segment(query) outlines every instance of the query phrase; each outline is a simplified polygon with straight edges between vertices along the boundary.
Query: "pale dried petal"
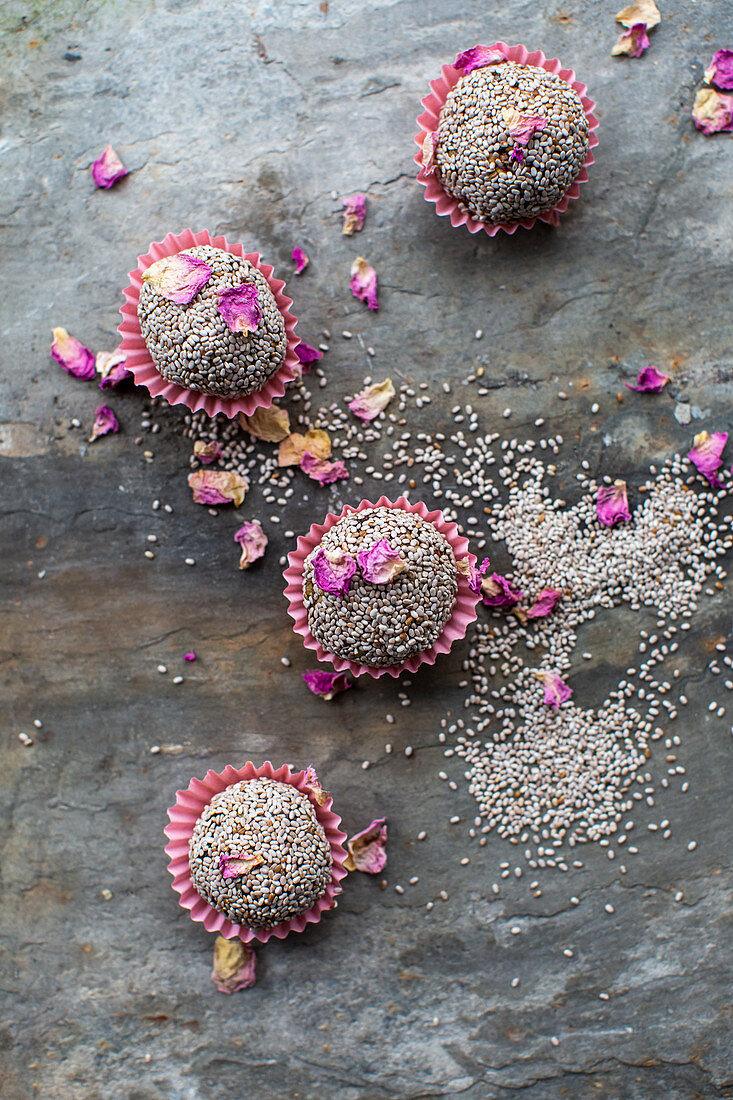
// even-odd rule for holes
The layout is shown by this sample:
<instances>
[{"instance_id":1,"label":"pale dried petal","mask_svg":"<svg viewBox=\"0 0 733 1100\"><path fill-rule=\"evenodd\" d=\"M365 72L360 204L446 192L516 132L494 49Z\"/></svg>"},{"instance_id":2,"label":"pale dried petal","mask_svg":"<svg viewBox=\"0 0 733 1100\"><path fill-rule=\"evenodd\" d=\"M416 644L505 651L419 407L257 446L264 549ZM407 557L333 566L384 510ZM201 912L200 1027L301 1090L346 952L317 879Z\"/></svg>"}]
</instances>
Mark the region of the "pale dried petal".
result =
<instances>
[{"instance_id":1,"label":"pale dried petal","mask_svg":"<svg viewBox=\"0 0 733 1100\"><path fill-rule=\"evenodd\" d=\"M206 505L217 505L233 503L237 507L242 503L249 486L247 479L232 471L197 470L189 474L188 483L192 490L194 502Z\"/></svg>"},{"instance_id":2,"label":"pale dried petal","mask_svg":"<svg viewBox=\"0 0 733 1100\"><path fill-rule=\"evenodd\" d=\"M489 558L485 559L484 563L480 569L471 563L469 558L456 560L456 567L458 572L462 575L467 578L470 589L477 594L481 594L483 580L482 576L489 564Z\"/></svg>"},{"instance_id":3,"label":"pale dried petal","mask_svg":"<svg viewBox=\"0 0 733 1100\"><path fill-rule=\"evenodd\" d=\"M255 952L238 937L227 939L219 935L214 943L213 964L211 979L219 992L230 994L251 987L256 983L255 968L256 959Z\"/></svg>"},{"instance_id":4,"label":"pale dried petal","mask_svg":"<svg viewBox=\"0 0 733 1100\"><path fill-rule=\"evenodd\" d=\"M347 870L351 871L356 870L371 874L378 874L382 872L387 862L386 844L387 840L386 818L374 820L363 830L350 837L347 842L348 856L344 863Z\"/></svg>"},{"instance_id":5,"label":"pale dried petal","mask_svg":"<svg viewBox=\"0 0 733 1100\"><path fill-rule=\"evenodd\" d=\"M693 446L688 453L688 457L698 470L709 482L715 488L722 488L723 484L715 474L722 464L722 453L727 442L728 433L710 433L704 431L695 435L693 439Z\"/></svg>"},{"instance_id":6,"label":"pale dried petal","mask_svg":"<svg viewBox=\"0 0 733 1100\"><path fill-rule=\"evenodd\" d=\"M95 186L101 189L109 189L116 182L127 175L128 171L111 145L108 145L99 158L92 163L91 170Z\"/></svg>"},{"instance_id":7,"label":"pale dried petal","mask_svg":"<svg viewBox=\"0 0 733 1100\"><path fill-rule=\"evenodd\" d=\"M626 387L632 390L640 392L650 392L657 393L662 391L670 379L670 377L662 373L654 366L651 365L639 370L636 383L635 384L625 383Z\"/></svg>"},{"instance_id":8,"label":"pale dried petal","mask_svg":"<svg viewBox=\"0 0 733 1100\"><path fill-rule=\"evenodd\" d=\"M126 355L120 348L112 352L98 352L95 359L95 371L101 378L99 385L101 389L113 389L122 382L133 377L126 365Z\"/></svg>"},{"instance_id":9,"label":"pale dried petal","mask_svg":"<svg viewBox=\"0 0 733 1100\"><path fill-rule=\"evenodd\" d=\"M212 268L200 258L181 252L176 255L165 257L155 262L142 273L142 281L151 285L153 289L163 297L179 305L187 305L209 280L212 274Z\"/></svg>"},{"instance_id":10,"label":"pale dried petal","mask_svg":"<svg viewBox=\"0 0 733 1100\"><path fill-rule=\"evenodd\" d=\"M321 806L325 805L330 797L329 792L323 789L313 765L306 767L304 779L306 786L314 800Z\"/></svg>"},{"instance_id":11,"label":"pale dried petal","mask_svg":"<svg viewBox=\"0 0 733 1100\"><path fill-rule=\"evenodd\" d=\"M240 412L238 418L239 424L254 437L269 442L280 442L288 437L290 430L290 421L288 411L273 405L268 408L258 408L250 416Z\"/></svg>"},{"instance_id":12,"label":"pale dried petal","mask_svg":"<svg viewBox=\"0 0 733 1100\"><path fill-rule=\"evenodd\" d=\"M292 251L292 259L295 264L295 274L298 275L302 273L309 264L309 258L302 248L296 246Z\"/></svg>"},{"instance_id":13,"label":"pale dried petal","mask_svg":"<svg viewBox=\"0 0 733 1100\"><path fill-rule=\"evenodd\" d=\"M326 550L320 546L311 559L315 583L322 591L342 598L348 593L351 581L356 571L356 561L351 555L338 549Z\"/></svg>"},{"instance_id":14,"label":"pale dried petal","mask_svg":"<svg viewBox=\"0 0 733 1100\"><path fill-rule=\"evenodd\" d=\"M342 235L352 235L362 229L366 215L366 195L363 193L357 193L353 195L343 197L342 202L344 209Z\"/></svg>"},{"instance_id":15,"label":"pale dried petal","mask_svg":"<svg viewBox=\"0 0 733 1100\"><path fill-rule=\"evenodd\" d=\"M222 853L219 857L219 870L222 878L229 879L241 877L265 861L260 853L242 852L235 854Z\"/></svg>"},{"instance_id":16,"label":"pale dried petal","mask_svg":"<svg viewBox=\"0 0 733 1100\"><path fill-rule=\"evenodd\" d=\"M252 284L244 283L234 287L229 287L218 291L218 310L231 332L238 333L245 333L255 332L262 319L262 313L259 301L258 288Z\"/></svg>"},{"instance_id":17,"label":"pale dried petal","mask_svg":"<svg viewBox=\"0 0 733 1100\"><path fill-rule=\"evenodd\" d=\"M300 466L304 473L321 485L330 484L340 480L348 479L350 475L346 466L342 460L331 461L318 458L306 450L301 461Z\"/></svg>"},{"instance_id":18,"label":"pale dried petal","mask_svg":"<svg viewBox=\"0 0 733 1100\"><path fill-rule=\"evenodd\" d=\"M280 442L278 453L278 466L300 465L306 452L319 459L327 459L331 453L331 441L329 435L321 429L311 429L304 434L292 433Z\"/></svg>"},{"instance_id":19,"label":"pale dried petal","mask_svg":"<svg viewBox=\"0 0 733 1100\"><path fill-rule=\"evenodd\" d=\"M104 435L111 433L115 433L119 431L119 423L113 411L108 406L104 405L96 408L95 420L92 429L92 433L89 439L90 443Z\"/></svg>"},{"instance_id":20,"label":"pale dried petal","mask_svg":"<svg viewBox=\"0 0 733 1100\"><path fill-rule=\"evenodd\" d=\"M622 522L629 522L632 518L629 510L626 483L622 480L616 480L612 486L602 486L598 489L596 499L596 509L599 522L604 526L613 527Z\"/></svg>"},{"instance_id":21,"label":"pale dried petal","mask_svg":"<svg viewBox=\"0 0 733 1100\"><path fill-rule=\"evenodd\" d=\"M569 699L572 695L572 690L562 679L559 675L553 672L545 671L535 671L535 675L544 683L544 703L553 709L557 709L560 705Z\"/></svg>"},{"instance_id":22,"label":"pale dried petal","mask_svg":"<svg viewBox=\"0 0 733 1100\"><path fill-rule=\"evenodd\" d=\"M650 41L646 33L646 26L641 23L633 25L618 38L611 51L612 56L625 55L634 58L640 58L650 45Z\"/></svg>"},{"instance_id":23,"label":"pale dried petal","mask_svg":"<svg viewBox=\"0 0 733 1100\"><path fill-rule=\"evenodd\" d=\"M255 521L245 521L234 535L234 541L241 545L241 555L239 565L240 570L246 569L255 561L262 557L268 544L268 539L259 522Z\"/></svg>"},{"instance_id":24,"label":"pale dried petal","mask_svg":"<svg viewBox=\"0 0 733 1100\"><path fill-rule=\"evenodd\" d=\"M62 327L55 327L53 331L53 339L50 351L51 356L62 368L67 373L82 380L89 380L95 376L95 360L91 351L74 337L70 336L66 329Z\"/></svg>"},{"instance_id":25,"label":"pale dried petal","mask_svg":"<svg viewBox=\"0 0 733 1100\"><path fill-rule=\"evenodd\" d=\"M438 132L427 132L423 141L422 148L422 164L425 175L431 175L435 173L436 165L436 160L435 156L438 140Z\"/></svg>"},{"instance_id":26,"label":"pale dried petal","mask_svg":"<svg viewBox=\"0 0 733 1100\"><path fill-rule=\"evenodd\" d=\"M721 94L709 87L698 89L696 95L692 113L693 122L697 129L708 135L715 133L733 131L733 96Z\"/></svg>"},{"instance_id":27,"label":"pale dried petal","mask_svg":"<svg viewBox=\"0 0 733 1100\"><path fill-rule=\"evenodd\" d=\"M547 119L543 116L532 114L523 114L513 107L503 107L502 112L505 124L510 135L518 147L526 146L533 135L543 130L547 124Z\"/></svg>"},{"instance_id":28,"label":"pale dried petal","mask_svg":"<svg viewBox=\"0 0 733 1100\"><path fill-rule=\"evenodd\" d=\"M407 569L407 564L401 556L398 551L394 550L387 539L380 539L367 550L358 551L357 560L364 579L370 583L381 585L389 583Z\"/></svg>"},{"instance_id":29,"label":"pale dried petal","mask_svg":"<svg viewBox=\"0 0 733 1100\"><path fill-rule=\"evenodd\" d=\"M352 687L354 683L348 679L346 673L335 673L318 670L308 670L301 674L303 679L311 692L317 695L326 701L331 701L335 695Z\"/></svg>"},{"instance_id":30,"label":"pale dried petal","mask_svg":"<svg viewBox=\"0 0 733 1100\"><path fill-rule=\"evenodd\" d=\"M636 24L644 24L648 30L660 24L661 16L654 0L635 0L616 14L616 20L629 28Z\"/></svg>"},{"instance_id":31,"label":"pale dried petal","mask_svg":"<svg viewBox=\"0 0 733 1100\"><path fill-rule=\"evenodd\" d=\"M464 76L477 69L506 61L505 55L499 51L481 45L477 45L457 55L453 64Z\"/></svg>"},{"instance_id":32,"label":"pale dried petal","mask_svg":"<svg viewBox=\"0 0 733 1100\"><path fill-rule=\"evenodd\" d=\"M205 442L202 440L196 440L194 444L194 457L203 464L208 465L219 460L222 456L222 451L217 441Z\"/></svg>"},{"instance_id":33,"label":"pale dried petal","mask_svg":"<svg viewBox=\"0 0 733 1100\"><path fill-rule=\"evenodd\" d=\"M396 391L389 377L384 382L372 384L359 393L348 403L348 407L354 415L366 421L370 421L374 419L384 410L395 395Z\"/></svg>"},{"instance_id":34,"label":"pale dried petal","mask_svg":"<svg viewBox=\"0 0 733 1100\"><path fill-rule=\"evenodd\" d=\"M379 307L377 296L377 276L375 270L363 257L359 256L352 262L350 285L352 293L356 298L366 303L370 310L376 311Z\"/></svg>"}]
</instances>

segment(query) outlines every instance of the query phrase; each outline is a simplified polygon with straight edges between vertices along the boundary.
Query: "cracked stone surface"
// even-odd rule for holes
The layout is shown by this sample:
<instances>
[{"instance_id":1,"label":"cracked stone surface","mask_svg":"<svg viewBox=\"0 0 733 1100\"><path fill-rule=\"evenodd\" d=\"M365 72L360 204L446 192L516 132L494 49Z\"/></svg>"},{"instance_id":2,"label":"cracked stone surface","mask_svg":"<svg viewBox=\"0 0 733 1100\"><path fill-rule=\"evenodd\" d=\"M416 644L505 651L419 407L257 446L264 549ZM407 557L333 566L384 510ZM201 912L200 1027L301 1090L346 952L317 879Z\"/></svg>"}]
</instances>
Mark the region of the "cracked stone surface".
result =
<instances>
[{"instance_id":1,"label":"cracked stone surface","mask_svg":"<svg viewBox=\"0 0 733 1100\"><path fill-rule=\"evenodd\" d=\"M513 849L495 837L479 850L464 835L475 808L453 760L454 793L439 781L438 719L461 704L461 648L415 679L404 709L393 681L361 684L329 706L305 692L298 673L312 665L289 628L277 561L290 545L284 534L355 498L355 486L309 487L275 527L253 491L240 514L263 519L271 544L262 566L240 575L232 513L212 517L190 500L180 411L164 410L148 464L134 443L143 401L133 390L108 397L124 430L87 450L68 421L91 422L100 391L65 377L47 358L51 327L61 324L94 349L113 349L125 274L151 241L187 225L223 232L264 255L288 280L304 340L317 344L324 326L335 333L326 361L329 399L356 392L365 373L429 380L435 401L411 427L446 428L451 418L439 384L484 363L489 396L471 399L485 425L526 437L538 416L566 437L558 478L569 494L581 458L595 471L638 480L649 465L688 445L690 431L731 429L733 342L730 329L733 141L696 134L688 117L695 89L714 48L733 45L733 9L714 0L668 0L645 57L612 60L614 5L591 0L542 5L528 0L328 0L254 0L243 8L220 0L6 0L1 12L0 240L5 279L0 306L0 462L2 833L0 1091L4 1098L196 1100L259 1096L272 1100L416 1100L427 1097L640 1100L732 1097L730 722L707 711L726 691L705 669L713 642L731 630L726 593L703 602L678 657L688 704L675 725L690 791L660 790L654 812L670 818L673 839L648 834L639 810L640 851L626 871L586 845L583 871L542 875L542 897L531 897L526 877L489 888ZM164 865L165 809L192 775L248 759L316 763L349 832L384 814L391 828L386 890L367 876L350 875L339 908L305 933L259 951L257 986L230 998L216 993L209 979L212 938L177 906ZM560 227L491 240L452 230L425 202L413 176L414 120L429 81L460 48L501 38L525 43L573 66L598 104L601 141L588 183ZM607 693L626 665L624 612L587 626L596 660L586 690ZM364 254L379 271L382 309L372 316L347 291L354 255ZM649 361L672 374L671 397L615 399L623 382ZM93 191L87 166L111 141L132 174L109 192ZM367 227L351 240L340 235L340 194L369 192ZM685 428L672 416L676 399L712 412ZM295 243L312 257L300 280L288 277ZM372 365L358 343L335 336L346 327L377 352ZM142 557L149 532L159 536L153 563ZM174 506L172 515L150 511L154 497ZM184 670L182 654L192 647L201 659ZM665 774L658 744L649 766ZM153 744L183 749L150 755Z\"/></svg>"}]
</instances>

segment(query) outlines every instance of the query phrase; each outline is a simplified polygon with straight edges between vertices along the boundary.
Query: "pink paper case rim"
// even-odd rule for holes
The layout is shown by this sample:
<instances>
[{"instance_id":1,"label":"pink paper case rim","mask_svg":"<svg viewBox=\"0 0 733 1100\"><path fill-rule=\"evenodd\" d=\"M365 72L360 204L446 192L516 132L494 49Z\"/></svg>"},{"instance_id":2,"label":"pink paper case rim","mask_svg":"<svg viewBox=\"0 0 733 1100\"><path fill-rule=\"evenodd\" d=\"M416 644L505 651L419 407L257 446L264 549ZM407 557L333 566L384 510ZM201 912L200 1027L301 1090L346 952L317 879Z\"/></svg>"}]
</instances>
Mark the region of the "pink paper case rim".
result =
<instances>
[{"instance_id":1,"label":"pink paper case rim","mask_svg":"<svg viewBox=\"0 0 733 1100\"><path fill-rule=\"evenodd\" d=\"M313 524L306 535L298 537L296 549L288 554L288 567L283 574L286 581L285 595L288 601L288 613L294 621L294 631L301 636L305 647L315 651L318 660L329 663L339 672L348 670L356 677L366 674L376 679L386 674L396 678L404 672L414 672L423 664L434 664L438 655L448 653L455 641L465 637L469 624L477 619L476 606L480 597L470 589L467 578L459 573L457 596L453 611L440 636L430 648L395 666L374 667L347 660L325 651L310 631L302 590L302 578L305 559L321 541L324 534L348 514L378 507L394 508L417 514L435 526L450 544L456 560L466 558L475 566L477 558L469 552L469 540L460 534L456 524L445 520L440 510L430 512L423 502L410 502L403 496L394 502L383 496L375 503L363 499L357 506L345 505L340 514L329 513L321 524Z\"/></svg>"},{"instance_id":2,"label":"pink paper case rim","mask_svg":"<svg viewBox=\"0 0 733 1100\"><path fill-rule=\"evenodd\" d=\"M287 764L275 769L269 760L258 768L250 761L238 769L229 764L222 772L208 771L203 779L192 778L186 789L177 791L175 804L167 809L169 823L163 831L169 839L164 851L170 858L167 868L173 877L173 888L179 895L179 905L189 911L192 920L202 923L208 932L216 932L228 939L238 937L245 943L257 942L264 944L272 937L283 939L291 932L304 930L306 925L319 922L323 913L333 908L337 896L342 890L340 883L347 873L344 866L346 834L340 830L341 818L332 810L332 799L330 794L322 806L316 802L306 782L306 771L292 772ZM189 870L189 843L196 821L215 794L240 781L264 777L292 785L308 797L330 845L332 861L332 875L330 884L311 909L270 929L251 929L232 922L208 903L194 888Z\"/></svg>"},{"instance_id":3,"label":"pink paper case rim","mask_svg":"<svg viewBox=\"0 0 733 1100\"><path fill-rule=\"evenodd\" d=\"M171 405L182 404L194 412L203 411L212 418L220 413L232 420L240 412L249 416L258 408L269 408L276 399L284 395L286 385L298 375L300 365L295 350L301 339L294 334L297 319L291 311L292 301L284 292L285 282L274 277L274 267L261 262L259 253L245 253L241 243L231 243L222 235L212 237L206 229L195 233L189 227L178 234L170 233L161 241L151 243L146 254L138 257L136 270L129 273L130 284L124 290L125 304L121 307L122 321L117 329L122 337L121 350L126 354L126 365L133 375L135 384L144 386L153 397L161 396ZM210 245L248 260L267 280L285 324L287 343L285 360L259 391L237 398L224 398L204 393L169 382L159 372L149 352L141 331L137 312L143 272L155 261L199 245Z\"/></svg>"},{"instance_id":4,"label":"pink paper case rim","mask_svg":"<svg viewBox=\"0 0 733 1100\"><path fill-rule=\"evenodd\" d=\"M425 200L434 203L438 216L448 216L453 227L464 225L471 234L483 231L493 238L500 230L512 236L518 228L531 229L538 220L553 226L559 225L559 215L567 209L570 201L578 198L580 185L588 180L588 168L594 161L592 149L599 144L597 135L598 121L594 114L596 103L587 96L587 86L578 80L573 70L562 67L558 58L547 59L541 49L531 52L522 44L510 46L503 42L497 42L487 48L503 53L507 60L540 67L559 76L573 87L579 96L589 125L589 149L582 168L569 188L552 210L534 217L497 225L478 221L459 207L458 202L443 189L434 174L426 175L422 163L422 148L426 135L438 129L440 112L448 94L463 74L451 64L443 64L441 76L430 82L431 93L420 101L425 109L416 120L421 131L413 138L419 149L414 158L419 167L417 181L425 188Z\"/></svg>"}]
</instances>

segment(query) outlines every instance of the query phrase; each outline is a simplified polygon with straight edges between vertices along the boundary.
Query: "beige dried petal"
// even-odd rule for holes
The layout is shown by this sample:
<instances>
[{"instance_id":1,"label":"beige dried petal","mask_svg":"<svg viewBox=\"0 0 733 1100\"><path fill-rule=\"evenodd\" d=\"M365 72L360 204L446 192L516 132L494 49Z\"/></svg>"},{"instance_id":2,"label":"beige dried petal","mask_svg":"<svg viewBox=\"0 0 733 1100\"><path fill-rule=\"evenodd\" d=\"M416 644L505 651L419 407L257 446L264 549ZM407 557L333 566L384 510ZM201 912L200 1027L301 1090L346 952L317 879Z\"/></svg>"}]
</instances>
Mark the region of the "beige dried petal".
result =
<instances>
[{"instance_id":1,"label":"beige dried petal","mask_svg":"<svg viewBox=\"0 0 733 1100\"><path fill-rule=\"evenodd\" d=\"M197 470L188 475L188 483L192 490L194 502L206 505L218 505L232 502L237 507L242 503L249 486L247 479L231 471Z\"/></svg>"},{"instance_id":2,"label":"beige dried petal","mask_svg":"<svg viewBox=\"0 0 733 1100\"><path fill-rule=\"evenodd\" d=\"M219 934L214 944L213 963L211 978L219 991L228 994L253 986L255 982L255 953L238 938L226 939Z\"/></svg>"},{"instance_id":3,"label":"beige dried petal","mask_svg":"<svg viewBox=\"0 0 733 1100\"><path fill-rule=\"evenodd\" d=\"M254 437L269 442L279 442L285 439L290 433L290 424L289 415L287 411L273 405L266 409L261 408L257 409L249 416L241 412L238 418L240 425Z\"/></svg>"},{"instance_id":4,"label":"beige dried petal","mask_svg":"<svg viewBox=\"0 0 733 1100\"><path fill-rule=\"evenodd\" d=\"M635 0L616 14L616 20L629 28L640 23L645 25L648 30L658 25L662 19L654 0Z\"/></svg>"},{"instance_id":5,"label":"beige dried petal","mask_svg":"<svg viewBox=\"0 0 733 1100\"><path fill-rule=\"evenodd\" d=\"M306 452L318 459L327 459L331 453L331 441L328 433L319 429L311 429L305 435L298 433L291 434L280 443L278 454L278 466L300 465Z\"/></svg>"}]
</instances>

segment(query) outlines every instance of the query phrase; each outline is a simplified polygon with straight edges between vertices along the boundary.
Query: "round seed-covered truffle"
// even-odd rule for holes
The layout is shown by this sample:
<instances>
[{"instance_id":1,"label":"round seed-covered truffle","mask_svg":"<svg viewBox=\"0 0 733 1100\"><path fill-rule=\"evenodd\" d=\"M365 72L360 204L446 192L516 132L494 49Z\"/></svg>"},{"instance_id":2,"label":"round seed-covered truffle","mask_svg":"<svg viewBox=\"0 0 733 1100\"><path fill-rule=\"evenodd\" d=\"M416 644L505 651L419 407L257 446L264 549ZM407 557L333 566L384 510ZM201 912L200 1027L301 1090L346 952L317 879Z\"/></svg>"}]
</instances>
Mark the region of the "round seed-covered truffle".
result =
<instances>
[{"instance_id":1,"label":"round seed-covered truffle","mask_svg":"<svg viewBox=\"0 0 733 1100\"><path fill-rule=\"evenodd\" d=\"M431 647L440 635L453 610L458 590L458 577L455 558L450 544L432 524L415 514L392 508L379 507L348 514L323 535L321 543L305 560L303 576L303 597L311 633L326 651L343 659L377 667L399 665L414 655ZM353 558L354 568L344 596L323 590L318 583L319 561L324 562L345 554L347 563ZM383 540L387 542L397 564L393 578L381 583L366 579L365 574L375 576L370 567L370 551Z\"/></svg>"},{"instance_id":2,"label":"round seed-covered truffle","mask_svg":"<svg viewBox=\"0 0 733 1100\"><path fill-rule=\"evenodd\" d=\"M162 295L152 283L143 281L138 304L138 317L145 342L159 372L166 380L200 392L226 398L242 396L260 390L284 362L287 345L285 324L267 280L249 261L217 248L206 245L184 250L183 255L203 260L212 270L211 277L187 304L177 304ZM244 284L255 286L261 317L253 332L232 331L219 310L220 292Z\"/></svg>"},{"instance_id":3,"label":"round seed-covered truffle","mask_svg":"<svg viewBox=\"0 0 733 1100\"><path fill-rule=\"evenodd\" d=\"M216 909L234 922L252 928L269 928L309 910L325 892L331 880L332 861L329 843L308 797L290 785L266 778L257 778L232 784L213 798L196 822L189 845L189 865L192 882L198 893Z\"/></svg>"},{"instance_id":4,"label":"round seed-covered truffle","mask_svg":"<svg viewBox=\"0 0 733 1100\"><path fill-rule=\"evenodd\" d=\"M564 79L541 68L507 61L479 68L462 77L448 94L440 115L437 142L434 152L435 169L442 188L477 220L499 225L548 212L558 203L581 170L590 147L588 122L579 95Z\"/></svg>"}]
</instances>

